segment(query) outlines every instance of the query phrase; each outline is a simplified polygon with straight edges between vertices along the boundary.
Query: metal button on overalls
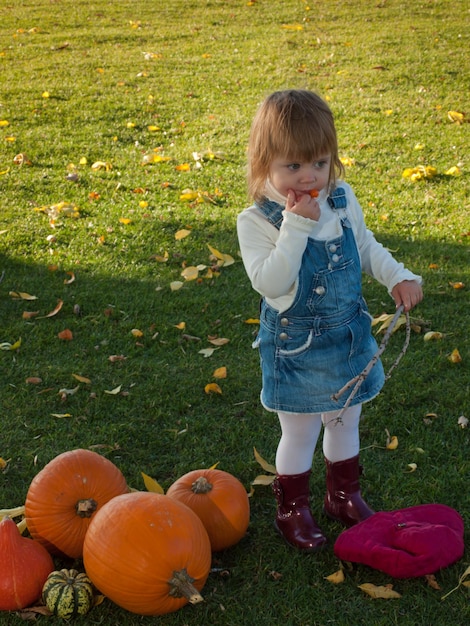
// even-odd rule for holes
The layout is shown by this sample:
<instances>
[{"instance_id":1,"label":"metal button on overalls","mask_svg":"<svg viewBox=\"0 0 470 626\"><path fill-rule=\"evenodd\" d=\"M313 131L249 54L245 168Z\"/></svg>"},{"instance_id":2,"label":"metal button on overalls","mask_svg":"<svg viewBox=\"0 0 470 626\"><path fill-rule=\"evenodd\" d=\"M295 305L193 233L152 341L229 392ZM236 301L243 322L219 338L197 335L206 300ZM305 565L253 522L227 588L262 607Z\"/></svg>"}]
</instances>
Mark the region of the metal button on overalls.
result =
<instances>
[{"instance_id":1,"label":"metal button on overalls","mask_svg":"<svg viewBox=\"0 0 470 626\"><path fill-rule=\"evenodd\" d=\"M319 286L315 288L315 293L318 295L324 295L326 290L324 286Z\"/></svg>"},{"instance_id":2,"label":"metal button on overalls","mask_svg":"<svg viewBox=\"0 0 470 626\"><path fill-rule=\"evenodd\" d=\"M335 263L339 261L339 256L337 254L333 254L332 257L331 256L333 262Z\"/></svg>"},{"instance_id":3,"label":"metal button on overalls","mask_svg":"<svg viewBox=\"0 0 470 626\"><path fill-rule=\"evenodd\" d=\"M331 244L329 247L329 251L333 253L336 252L337 248L338 247L334 244Z\"/></svg>"},{"instance_id":4,"label":"metal button on overalls","mask_svg":"<svg viewBox=\"0 0 470 626\"><path fill-rule=\"evenodd\" d=\"M280 322L283 327L288 326L289 322L288 318L281 318Z\"/></svg>"},{"instance_id":5,"label":"metal button on overalls","mask_svg":"<svg viewBox=\"0 0 470 626\"><path fill-rule=\"evenodd\" d=\"M288 338L288 334L285 332L283 332L279 334L279 338L282 340L287 340Z\"/></svg>"}]
</instances>

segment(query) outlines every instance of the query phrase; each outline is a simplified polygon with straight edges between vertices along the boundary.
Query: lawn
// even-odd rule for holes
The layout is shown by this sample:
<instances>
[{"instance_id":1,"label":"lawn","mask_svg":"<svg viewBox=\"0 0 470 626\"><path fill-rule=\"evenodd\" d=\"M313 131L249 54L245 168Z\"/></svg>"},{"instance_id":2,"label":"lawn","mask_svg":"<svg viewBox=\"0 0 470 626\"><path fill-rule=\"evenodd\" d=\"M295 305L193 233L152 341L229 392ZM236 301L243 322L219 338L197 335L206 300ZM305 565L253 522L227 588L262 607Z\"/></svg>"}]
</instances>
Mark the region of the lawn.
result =
<instances>
[{"instance_id":1,"label":"lawn","mask_svg":"<svg viewBox=\"0 0 470 626\"><path fill-rule=\"evenodd\" d=\"M457 564L436 573L437 590L424 579L397 580L364 566L345 567L345 582L336 585L325 579L341 567L331 548L342 529L321 515L325 473L319 447L312 469L312 508L330 540L329 548L317 556L299 554L282 542L273 529L274 501L269 487L250 485L261 470L253 448L272 464L279 436L277 420L259 406L259 355L250 347L256 332L259 298L250 286L239 255L235 227L236 216L248 203L245 179L246 147L251 120L261 100L272 90L293 87L314 89L327 99L335 115L347 180L355 189L370 228L398 259L424 278L425 299L413 313L410 347L378 398L364 407L361 435L364 493L377 511L435 502L455 507L469 524L469 432L464 418L470 418L469 203L468 3L463 0L419 0L412 5L397 0L314 2L302 0L176 0L172 2L133 0L11 0L0 5L0 347L0 404L2 412L0 447L0 509L23 504L32 477L57 454L76 448L91 448L116 463L133 489L145 489L142 472L156 479L165 490L184 472L214 465L237 476L252 496L249 532L237 546L214 556L214 568L203 591L205 602L156 619L126 613L107 599L75 624L121 624L310 626L467 624L470 620L468 588L463 586L443 600L469 566L469 550ZM364 277L364 292L373 316L394 312L385 288ZM357 587L365 583L394 586L400 599L374 600ZM393 335L382 357L386 368L392 366L406 338L402 328ZM0 612L0 624L21 624L20 616ZM387 437L397 437L398 448L387 450ZM218 383L221 393L205 393L209 383ZM59 619L39 616L38 623L59 624ZM58 338L63 330L71 331L71 341ZM416 168L418 181L402 174ZM430 330L440 334L438 339L424 340ZM226 379L213 376L225 366Z\"/></svg>"}]
</instances>

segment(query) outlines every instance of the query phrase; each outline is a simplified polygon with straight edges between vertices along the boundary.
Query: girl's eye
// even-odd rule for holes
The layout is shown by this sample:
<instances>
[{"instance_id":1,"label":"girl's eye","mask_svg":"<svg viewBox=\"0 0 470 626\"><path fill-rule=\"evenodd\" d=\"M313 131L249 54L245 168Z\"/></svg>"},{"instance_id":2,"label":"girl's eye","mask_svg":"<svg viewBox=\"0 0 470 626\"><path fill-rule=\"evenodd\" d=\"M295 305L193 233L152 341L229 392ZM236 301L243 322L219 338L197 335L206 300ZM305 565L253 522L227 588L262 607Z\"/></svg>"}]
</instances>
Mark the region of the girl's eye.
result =
<instances>
[{"instance_id":1,"label":"girl's eye","mask_svg":"<svg viewBox=\"0 0 470 626\"><path fill-rule=\"evenodd\" d=\"M294 164L290 164L286 167L292 171L296 171L300 168L300 164L296 163L292 163Z\"/></svg>"},{"instance_id":2,"label":"girl's eye","mask_svg":"<svg viewBox=\"0 0 470 626\"><path fill-rule=\"evenodd\" d=\"M322 160L315 162L314 165L316 168L321 169L328 165L328 161L326 160Z\"/></svg>"}]
</instances>

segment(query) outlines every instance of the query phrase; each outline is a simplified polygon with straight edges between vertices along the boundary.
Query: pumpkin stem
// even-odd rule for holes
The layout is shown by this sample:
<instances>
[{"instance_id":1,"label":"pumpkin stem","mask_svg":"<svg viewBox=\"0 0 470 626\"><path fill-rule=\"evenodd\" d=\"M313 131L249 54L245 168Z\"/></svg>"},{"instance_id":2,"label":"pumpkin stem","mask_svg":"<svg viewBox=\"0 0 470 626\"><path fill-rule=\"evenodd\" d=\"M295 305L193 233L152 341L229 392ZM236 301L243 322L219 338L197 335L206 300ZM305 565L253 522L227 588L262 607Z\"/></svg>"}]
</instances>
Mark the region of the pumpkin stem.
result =
<instances>
[{"instance_id":1,"label":"pumpkin stem","mask_svg":"<svg viewBox=\"0 0 470 626\"><path fill-rule=\"evenodd\" d=\"M200 476L193 482L191 488L194 494L206 494L212 490L213 486L204 476Z\"/></svg>"},{"instance_id":2,"label":"pumpkin stem","mask_svg":"<svg viewBox=\"0 0 470 626\"><path fill-rule=\"evenodd\" d=\"M190 604L196 604L202 602L204 599L197 589L193 585L194 579L190 577L185 568L181 569L183 570L173 572L173 576L169 582L170 588L169 595L176 598L185 597Z\"/></svg>"},{"instance_id":3,"label":"pumpkin stem","mask_svg":"<svg viewBox=\"0 0 470 626\"><path fill-rule=\"evenodd\" d=\"M87 518L91 517L96 510L98 505L94 499L90 498L89 499L79 500L76 504L76 512L79 517L83 518Z\"/></svg>"}]
</instances>

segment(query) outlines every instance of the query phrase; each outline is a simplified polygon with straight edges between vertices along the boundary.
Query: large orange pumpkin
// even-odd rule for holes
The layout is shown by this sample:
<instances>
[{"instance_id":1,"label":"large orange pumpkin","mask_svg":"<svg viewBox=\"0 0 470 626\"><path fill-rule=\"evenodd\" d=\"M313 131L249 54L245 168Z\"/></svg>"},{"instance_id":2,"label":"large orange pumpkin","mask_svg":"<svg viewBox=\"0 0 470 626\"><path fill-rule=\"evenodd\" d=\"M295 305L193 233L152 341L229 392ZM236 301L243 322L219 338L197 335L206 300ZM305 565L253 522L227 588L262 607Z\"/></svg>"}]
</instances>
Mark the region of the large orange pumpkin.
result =
<instances>
[{"instance_id":1,"label":"large orange pumpkin","mask_svg":"<svg viewBox=\"0 0 470 626\"><path fill-rule=\"evenodd\" d=\"M45 546L50 553L73 558L81 558L85 534L93 517L105 503L116 496L129 491L126 481L122 473L111 461L92 451L83 449L78 449L62 453L49 462L35 477L30 485L25 502L25 515L29 532L33 538Z\"/></svg>"},{"instance_id":2,"label":"large orange pumpkin","mask_svg":"<svg viewBox=\"0 0 470 626\"><path fill-rule=\"evenodd\" d=\"M164 495L150 492L134 492L116 497L105 505L92 520L85 539L83 556L86 573L96 587L107 597L121 607L131 612L143 615L160 615L176 611L188 602L195 604L203 599L200 593L209 574L211 563L211 551L209 539L201 521L188 507Z\"/></svg>"},{"instance_id":3,"label":"large orange pumpkin","mask_svg":"<svg viewBox=\"0 0 470 626\"><path fill-rule=\"evenodd\" d=\"M240 481L231 474L217 469L203 469L189 472L174 482L167 491L167 496L181 501L195 512L203 523L210 538L212 550L217 551L223 550L239 542L246 532L249 524L250 510L248 495Z\"/></svg>"}]
</instances>

